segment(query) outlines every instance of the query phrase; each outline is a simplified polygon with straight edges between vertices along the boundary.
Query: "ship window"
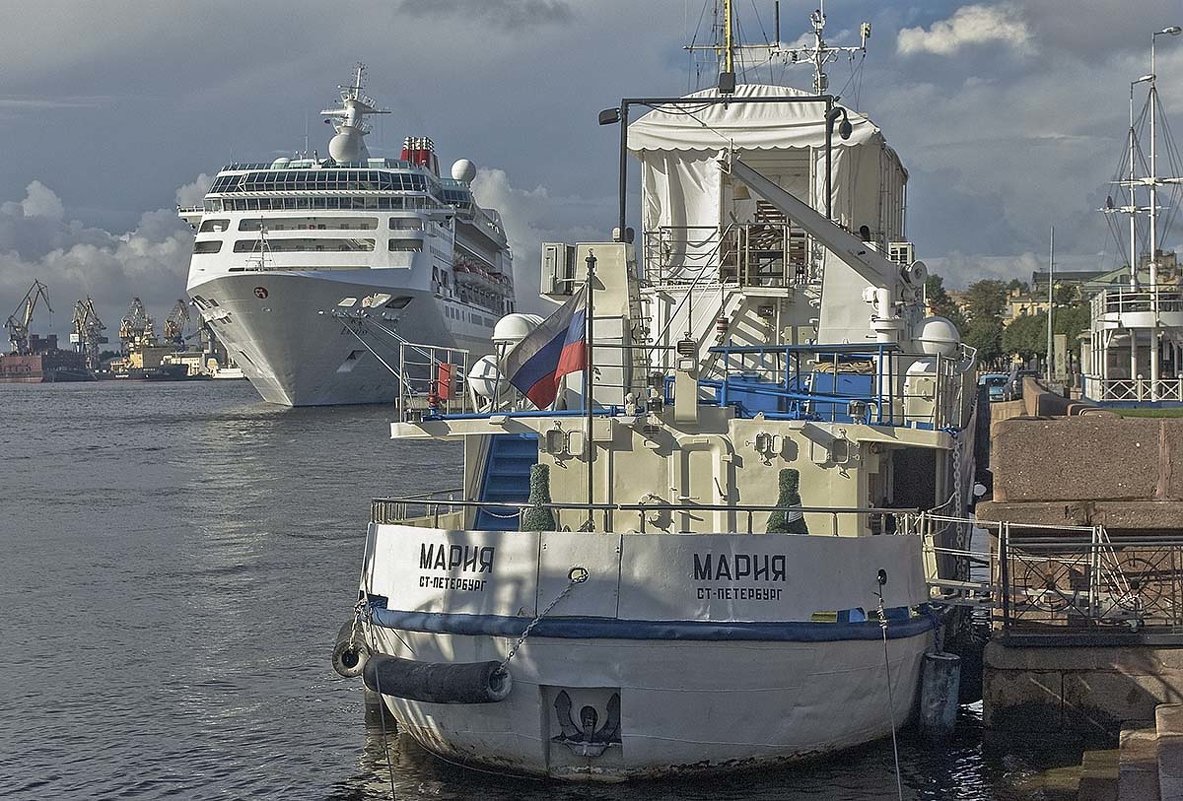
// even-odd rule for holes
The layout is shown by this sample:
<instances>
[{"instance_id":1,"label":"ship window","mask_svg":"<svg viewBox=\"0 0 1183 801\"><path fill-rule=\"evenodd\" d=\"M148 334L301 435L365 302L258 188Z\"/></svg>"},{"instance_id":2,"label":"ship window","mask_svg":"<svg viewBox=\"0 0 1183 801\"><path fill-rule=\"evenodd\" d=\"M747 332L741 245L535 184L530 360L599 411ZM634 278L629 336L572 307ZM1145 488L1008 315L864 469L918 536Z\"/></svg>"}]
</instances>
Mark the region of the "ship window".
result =
<instances>
[{"instance_id":1,"label":"ship window","mask_svg":"<svg viewBox=\"0 0 1183 801\"><path fill-rule=\"evenodd\" d=\"M225 219L209 219L203 221L199 229L200 233L215 232L223 232L229 229L229 220Z\"/></svg>"},{"instance_id":2,"label":"ship window","mask_svg":"<svg viewBox=\"0 0 1183 801\"><path fill-rule=\"evenodd\" d=\"M267 239L266 250L271 253L323 251L336 252L367 252L375 250L375 240L371 239L337 238L329 239L291 238L293 239ZM257 253L263 250L263 241L259 239L237 240L234 246L235 253Z\"/></svg>"},{"instance_id":3,"label":"ship window","mask_svg":"<svg viewBox=\"0 0 1183 801\"><path fill-rule=\"evenodd\" d=\"M392 239L388 241L388 248L390 252L422 252L422 242L419 240L404 240Z\"/></svg>"},{"instance_id":4,"label":"ship window","mask_svg":"<svg viewBox=\"0 0 1183 801\"><path fill-rule=\"evenodd\" d=\"M218 240L212 240L208 241L199 241L195 242L193 252L195 254L211 254L218 253L222 246L222 241Z\"/></svg>"}]
</instances>

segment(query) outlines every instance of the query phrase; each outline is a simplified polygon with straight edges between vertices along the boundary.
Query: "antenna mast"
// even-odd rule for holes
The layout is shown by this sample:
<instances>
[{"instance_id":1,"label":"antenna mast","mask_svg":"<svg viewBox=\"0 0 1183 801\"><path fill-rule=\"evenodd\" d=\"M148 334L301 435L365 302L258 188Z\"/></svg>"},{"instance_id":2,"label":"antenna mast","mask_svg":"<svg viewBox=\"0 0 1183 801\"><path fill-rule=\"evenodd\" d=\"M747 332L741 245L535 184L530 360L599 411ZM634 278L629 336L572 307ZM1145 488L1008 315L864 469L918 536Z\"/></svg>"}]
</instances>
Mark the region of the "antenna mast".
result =
<instances>
[{"instance_id":1,"label":"antenna mast","mask_svg":"<svg viewBox=\"0 0 1183 801\"><path fill-rule=\"evenodd\" d=\"M779 58L784 64L809 63L813 66L814 73L812 88L815 95L826 94L829 86L828 77L824 69L827 64L836 62L840 54L846 53L852 58L859 53L866 55L866 43L870 36L871 26L868 21L860 24L860 46L834 46L827 43L824 38L826 19L824 8L824 0L820 0L818 9L810 14L810 22L813 29L813 44L796 47L785 47L779 41L770 47L770 58Z\"/></svg>"},{"instance_id":2,"label":"antenna mast","mask_svg":"<svg viewBox=\"0 0 1183 801\"><path fill-rule=\"evenodd\" d=\"M795 47L787 47L780 40L779 3L776 4L776 42L763 45L741 45L736 42L734 21L733 0L722 0L721 21L719 0L715 0L715 43L708 46L687 45L686 51L711 51L719 68L719 88L721 93L728 94L734 91L736 63L748 60L753 63L765 63L775 60L787 65L807 63L813 67L812 91L816 95L824 95L828 89L828 77L825 71L825 66L838 60L840 54L847 54L853 59L856 54L864 54L871 31L870 22L860 24L860 44L856 46L837 46L828 44L823 36L826 20L823 0L819 4L819 8L810 15L813 43Z\"/></svg>"}]
</instances>

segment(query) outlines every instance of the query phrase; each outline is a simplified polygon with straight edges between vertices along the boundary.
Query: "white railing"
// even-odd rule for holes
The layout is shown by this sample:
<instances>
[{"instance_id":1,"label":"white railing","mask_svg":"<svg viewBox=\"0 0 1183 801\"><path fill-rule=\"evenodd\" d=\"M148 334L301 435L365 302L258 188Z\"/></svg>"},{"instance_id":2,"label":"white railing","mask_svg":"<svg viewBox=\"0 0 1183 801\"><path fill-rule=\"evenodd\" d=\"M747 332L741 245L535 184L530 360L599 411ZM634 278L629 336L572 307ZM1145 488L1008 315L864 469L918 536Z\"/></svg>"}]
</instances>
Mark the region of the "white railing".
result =
<instances>
[{"instance_id":1,"label":"white railing","mask_svg":"<svg viewBox=\"0 0 1183 801\"><path fill-rule=\"evenodd\" d=\"M805 284L816 278L814 247L804 230L790 224L770 222L757 222L724 226L665 226L645 233L643 255L646 279L651 283L687 283L705 275L722 283L749 286L778 287Z\"/></svg>"},{"instance_id":2,"label":"white railing","mask_svg":"<svg viewBox=\"0 0 1183 801\"><path fill-rule=\"evenodd\" d=\"M1095 295L1092 301L1094 318L1103 313L1116 314L1157 311L1161 313L1183 312L1183 288L1171 285L1137 289L1121 288L1107 289Z\"/></svg>"},{"instance_id":3,"label":"white railing","mask_svg":"<svg viewBox=\"0 0 1183 801\"><path fill-rule=\"evenodd\" d=\"M1183 377L1156 379L1143 378L1129 379L1106 379L1096 376L1086 376L1088 395L1092 400L1103 402L1183 402Z\"/></svg>"}]
</instances>

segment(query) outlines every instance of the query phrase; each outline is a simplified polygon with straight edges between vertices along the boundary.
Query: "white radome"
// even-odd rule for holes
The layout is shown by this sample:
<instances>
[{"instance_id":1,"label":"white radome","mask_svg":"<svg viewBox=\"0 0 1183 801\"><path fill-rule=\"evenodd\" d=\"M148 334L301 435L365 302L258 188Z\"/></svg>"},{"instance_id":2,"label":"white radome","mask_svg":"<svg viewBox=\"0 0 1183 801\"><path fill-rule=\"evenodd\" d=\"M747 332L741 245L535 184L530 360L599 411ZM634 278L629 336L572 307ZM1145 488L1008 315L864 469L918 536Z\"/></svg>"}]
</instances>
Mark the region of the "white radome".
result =
<instances>
[{"instance_id":1,"label":"white radome","mask_svg":"<svg viewBox=\"0 0 1183 801\"><path fill-rule=\"evenodd\" d=\"M466 183L471 183L476 175L476 168L472 161L465 159L459 159L451 166L451 175L454 180L460 181Z\"/></svg>"},{"instance_id":2,"label":"white radome","mask_svg":"<svg viewBox=\"0 0 1183 801\"><path fill-rule=\"evenodd\" d=\"M359 160L364 146L363 138L348 130L343 130L335 135L329 142L329 154L337 163L347 163Z\"/></svg>"},{"instance_id":3,"label":"white radome","mask_svg":"<svg viewBox=\"0 0 1183 801\"><path fill-rule=\"evenodd\" d=\"M920 332L917 339L924 354L932 356L952 356L955 352L960 341L959 333L955 325L945 317L937 316L931 316L924 319L920 327Z\"/></svg>"},{"instance_id":4,"label":"white radome","mask_svg":"<svg viewBox=\"0 0 1183 801\"><path fill-rule=\"evenodd\" d=\"M517 313L512 313L499 319L494 328L492 339L493 343L498 346L507 345L515 345L523 339L531 332L536 329L543 320L541 316L533 314Z\"/></svg>"}]
</instances>

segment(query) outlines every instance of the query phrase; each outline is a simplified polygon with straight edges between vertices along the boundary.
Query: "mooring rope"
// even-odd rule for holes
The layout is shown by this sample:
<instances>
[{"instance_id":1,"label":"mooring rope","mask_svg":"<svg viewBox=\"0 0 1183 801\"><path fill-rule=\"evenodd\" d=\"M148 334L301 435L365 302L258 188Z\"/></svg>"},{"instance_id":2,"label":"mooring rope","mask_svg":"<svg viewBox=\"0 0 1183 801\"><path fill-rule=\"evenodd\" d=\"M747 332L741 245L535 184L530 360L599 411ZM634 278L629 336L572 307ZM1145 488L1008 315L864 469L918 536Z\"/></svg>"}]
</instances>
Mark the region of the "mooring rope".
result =
<instances>
[{"instance_id":1,"label":"mooring rope","mask_svg":"<svg viewBox=\"0 0 1183 801\"><path fill-rule=\"evenodd\" d=\"M891 729L895 775L897 787L897 794L899 801L903 801L899 754L894 716L894 706L889 657L887 631L888 624L884 606L882 588L886 581L886 572L880 569L877 580L881 590L875 593L878 597L878 612L883 642L889 706L889 718Z\"/></svg>"}]
</instances>

